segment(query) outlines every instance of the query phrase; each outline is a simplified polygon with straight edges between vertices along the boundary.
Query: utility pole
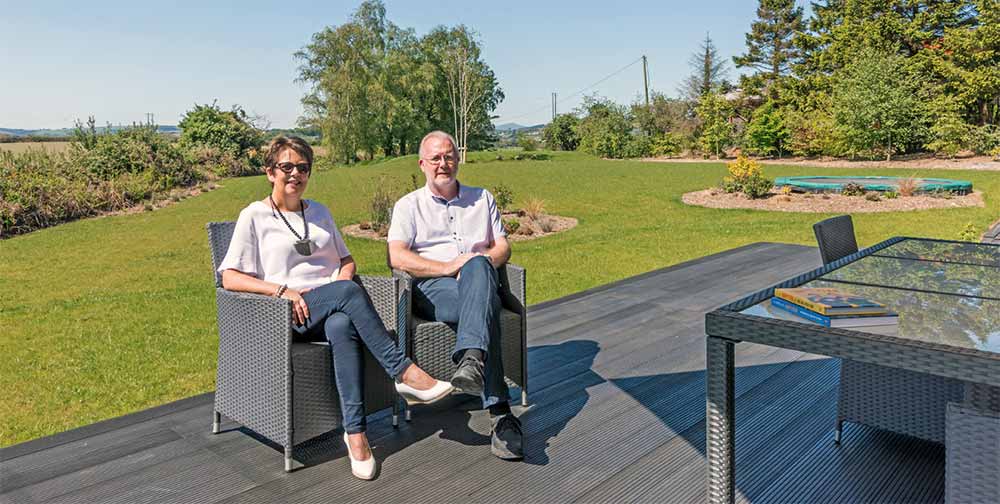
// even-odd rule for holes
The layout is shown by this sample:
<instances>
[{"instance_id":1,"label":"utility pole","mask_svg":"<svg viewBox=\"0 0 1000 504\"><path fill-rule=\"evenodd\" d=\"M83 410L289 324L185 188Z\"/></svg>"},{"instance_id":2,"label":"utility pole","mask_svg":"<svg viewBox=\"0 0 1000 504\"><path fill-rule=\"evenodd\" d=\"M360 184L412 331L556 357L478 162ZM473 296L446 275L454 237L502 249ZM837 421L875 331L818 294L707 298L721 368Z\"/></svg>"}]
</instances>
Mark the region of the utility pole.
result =
<instances>
[{"instance_id":1,"label":"utility pole","mask_svg":"<svg viewBox=\"0 0 1000 504\"><path fill-rule=\"evenodd\" d=\"M643 67L644 86L645 94L645 102L647 109L649 106L649 98L648 81L648 77L647 58L644 54L642 57Z\"/></svg>"},{"instance_id":2,"label":"utility pole","mask_svg":"<svg viewBox=\"0 0 1000 504\"><path fill-rule=\"evenodd\" d=\"M552 104L552 120L556 120L555 119L557 115L557 94L556 92L552 92L551 96Z\"/></svg>"}]
</instances>

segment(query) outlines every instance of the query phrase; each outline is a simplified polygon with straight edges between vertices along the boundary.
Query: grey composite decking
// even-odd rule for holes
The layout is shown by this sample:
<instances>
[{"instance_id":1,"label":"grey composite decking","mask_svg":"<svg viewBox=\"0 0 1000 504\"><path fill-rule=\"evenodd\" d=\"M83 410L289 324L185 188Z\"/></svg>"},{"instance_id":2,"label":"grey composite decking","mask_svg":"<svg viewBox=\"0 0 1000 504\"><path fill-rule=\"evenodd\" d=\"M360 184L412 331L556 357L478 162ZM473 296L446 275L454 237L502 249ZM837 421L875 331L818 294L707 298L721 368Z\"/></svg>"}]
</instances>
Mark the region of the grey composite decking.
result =
<instances>
[{"instance_id":1,"label":"grey composite decking","mask_svg":"<svg viewBox=\"0 0 1000 504\"><path fill-rule=\"evenodd\" d=\"M703 502L705 485L704 312L821 264L816 248L761 242L660 270L531 307L528 319L530 408L519 410L526 432L527 457L524 462L504 462L489 455L487 417L468 396L456 396L440 404L416 409L413 421L393 431L385 413L369 419L369 437L383 468L375 482L353 479L340 437L336 432L309 444L302 470L284 473L280 448L266 444L230 421L220 435L211 435L211 394L207 394L0 450L0 502L519 502ZM744 502L939 502L943 500L944 451L943 446L848 423L841 447L833 444L838 362L832 359L756 345L737 344L737 497Z\"/></svg>"}]
</instances>

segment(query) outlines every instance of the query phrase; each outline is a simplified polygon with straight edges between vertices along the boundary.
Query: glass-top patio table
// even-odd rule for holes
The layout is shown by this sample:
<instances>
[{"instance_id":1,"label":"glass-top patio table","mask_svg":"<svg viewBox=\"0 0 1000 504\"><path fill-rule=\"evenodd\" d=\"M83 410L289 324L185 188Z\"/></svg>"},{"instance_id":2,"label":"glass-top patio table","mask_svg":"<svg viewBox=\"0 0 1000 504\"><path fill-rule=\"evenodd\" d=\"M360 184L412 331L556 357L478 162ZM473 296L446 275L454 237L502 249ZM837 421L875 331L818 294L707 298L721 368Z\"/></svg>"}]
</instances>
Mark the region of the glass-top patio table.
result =
<instances>
[{"instance_id":1,"label":"glass-top patio table","mask_svg":"<svg viewBox=\"0 0 1000 504\"><path fill-rule=\"evenodd\" d=\"M744 341L942 376L988 387L1000 387L1000 246L941 240L895 237L706 314L707 352L707 412L708 502L713 503L732 503L735 497L734 344ZM785 315L769 306L775 287L836 287L885 304L900 315L898 326L856 327L850 329L825 327Z\"/></svg>"}]
</instances>

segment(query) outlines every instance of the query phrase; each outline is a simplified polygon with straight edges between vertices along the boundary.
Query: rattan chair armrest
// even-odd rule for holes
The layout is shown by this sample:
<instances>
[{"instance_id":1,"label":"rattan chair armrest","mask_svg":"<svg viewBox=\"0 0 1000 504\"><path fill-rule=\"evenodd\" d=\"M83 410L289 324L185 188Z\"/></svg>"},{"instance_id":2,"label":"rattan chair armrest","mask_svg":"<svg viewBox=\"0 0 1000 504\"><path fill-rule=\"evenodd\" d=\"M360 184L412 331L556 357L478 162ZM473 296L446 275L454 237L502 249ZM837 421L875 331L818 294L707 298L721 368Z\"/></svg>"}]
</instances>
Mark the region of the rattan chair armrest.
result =
<instances>
[{"instance_id":1,"label":"rattan chair armrest","mask_svg":"<svg viewBox=\"0 0 1000 504\"><path fill-rule=\"evenodd\" d=\"M364 287L388 331L399 331L399 321L405 320L405 311L409 303L404 301L403 281L394 277L365 275L355 276L354 281L358 283Z\"/></svg>"},{"instance_id":2,"label":"rattan chair armrest","mask_svg":"<svg viewBox=\"0 0 1000 504\"><path fill-rule=\"evenodd\" d=\"M500 291L501 302L505 308L523 316L526 312L526 268L512 263L508 263L498 270L500 277L501 286Z\"/></svg>"},{"instance_id":3,"label":"rattan chair armrest","mask_svg":"<svg viewBox=\"0 0 1000 504\"><path fill-rule=\"evenodd\" d=\"M274 344L284 347L290 346L292 317L292 302L287 299L251 293L230 291L222 288L217 288L217 300L220 331L220 337L232 331L221 331L221 329L231 328L237 331L254 331L253 344L270 345Z\"/></svg>"},{"instance_id":4,"label":"rattan chair armrest","mask_svg":"<svg viewBox=\"0 0 1000 504\"><path fill-rule=\"evenodd\" d=\"M415 279L412 275L405 271L395 268L391 268L392 276L395 278L409 282L411 282Z\"/></svg>"}]
</instances>

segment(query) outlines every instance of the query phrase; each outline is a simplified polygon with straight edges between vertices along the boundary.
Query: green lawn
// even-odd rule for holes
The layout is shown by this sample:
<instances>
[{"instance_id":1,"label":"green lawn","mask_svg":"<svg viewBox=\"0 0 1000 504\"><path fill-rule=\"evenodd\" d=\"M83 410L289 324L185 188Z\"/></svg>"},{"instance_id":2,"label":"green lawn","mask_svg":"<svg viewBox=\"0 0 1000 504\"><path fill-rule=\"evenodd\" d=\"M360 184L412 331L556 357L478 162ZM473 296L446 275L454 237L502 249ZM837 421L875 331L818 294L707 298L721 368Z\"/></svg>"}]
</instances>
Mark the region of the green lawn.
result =
<instances>
[{"instance_id":1,"label":"green lawn","mask_svg":"<svg viewBox=\"0 0 1000 504\"><path fill-rule=\"evenodd\" d=\"M270 187L263 177L226 180L221 189L153 212L83 220L0 242L0 388L6 391L0 407L0 445L12 444L212 390L217 339L213 289L204 223L234 219L247 202L264 197ZM829 215L706 209L681 205L681 193L716 185L726 171L723 163L683 164L604 161L574 153L558 153L549 161L491 161L493 154L479 153L472 156L478 162L464 166L460 178L468 184L490 187L501 182L512 188L518 203L532 197L544 199L549 212L579 218L579 227L560 235L514 245L514 261L529 268L529 302L536 303L665 266L758 241L813 244L811 224ZM952 238L970 221L981 230L1000 214L1000 177L996 172L918 171L917 175L967 179L986 194L987 208L855 215L860 245L865 246L897 234ZM315 173L307 195L328 205L341 226L364 219L369 191L380 175L388 175L404 188L417 170L414 156L365 166L339 167ZM385 274L384 244L347 238L362 273ZM767 177L824 174L910 175L913 170L854 170L766 166Z\"/></svg>"}]
</instances>

